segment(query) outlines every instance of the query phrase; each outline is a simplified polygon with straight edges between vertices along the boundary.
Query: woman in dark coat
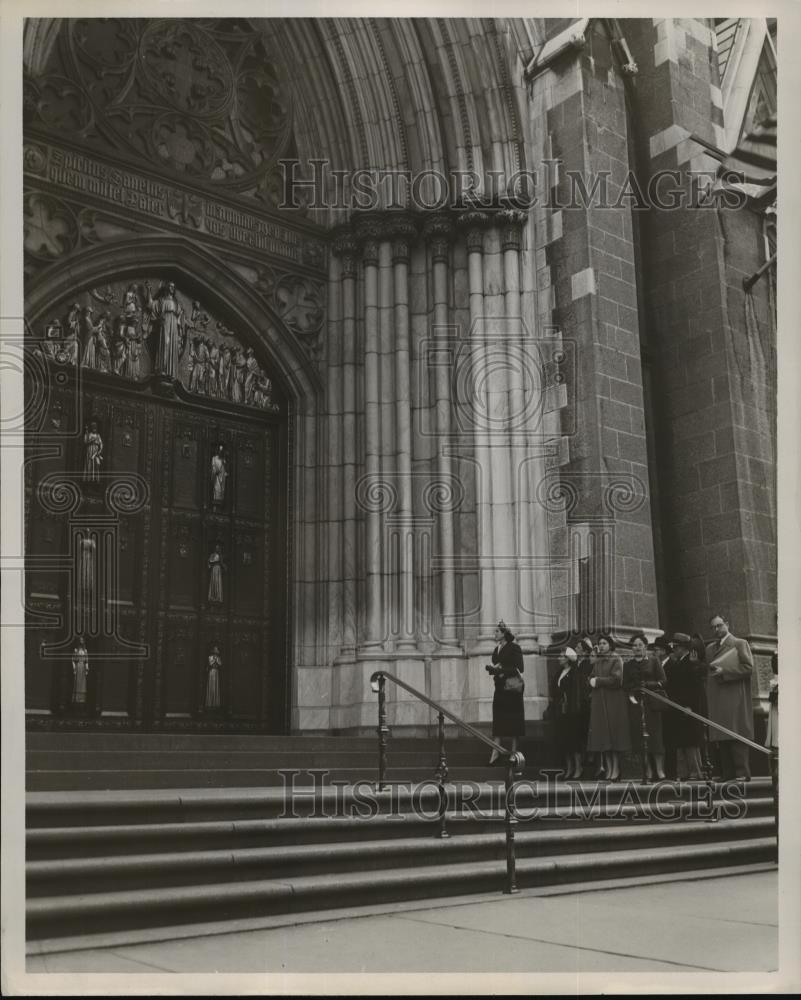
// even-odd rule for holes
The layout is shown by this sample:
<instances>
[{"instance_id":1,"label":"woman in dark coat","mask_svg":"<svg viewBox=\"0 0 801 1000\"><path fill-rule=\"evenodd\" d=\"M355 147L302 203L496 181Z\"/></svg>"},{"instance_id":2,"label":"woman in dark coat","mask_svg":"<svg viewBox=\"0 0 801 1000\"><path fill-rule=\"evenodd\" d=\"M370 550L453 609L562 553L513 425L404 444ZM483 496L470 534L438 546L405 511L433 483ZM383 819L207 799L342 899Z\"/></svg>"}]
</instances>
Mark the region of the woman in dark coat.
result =
<instances>
[{"instance_id":1,"label":"woman in dark coat","mask_svg":"<svg viewBox=\"0 0 801 1000\"><path fill-rule=\"evenodd\" d=\"M603 767L607 779L613 781L618 780L620 775L619 753L628 751L631 746L626 694L623 689L623 663L620 657L614 653L614 644L610 637L601 636L598 641L598 654L595 660L589 682L592 689L588 749L603 754Z\"/></svg>"},{"instance_id":2,"label":"woman in dark coat","mask_svg":"<svg viewBox=\"0 0 801 1000\"><path fill-rule=\"evenodd\" d=\"M567 646L559 657L560 673L556 679L557 735L559 745L565 758L565 780L581 778L583 768L583 755L586 748L589 723L591 689L589 685L590 666L587 660L579 662L577 652Z\"/></svg>"},{"instance_id":3,"label":"woman in dark coat","mask_svg":"<svg viewBox=\"0 0 801 1000\"><path fill-rule=\"evenodd\" d=\"M666 694L671 700L699 714L703 714L702 705L704 693L705 649L703 641L697 642L684 633L676 633L673 637L673 643L678 655L669 661L666 667ZM703 742L703 724L671 708L666 719L670 741L676 750L677 776L679 780L700 780L703 776L700 748Z\"/></svg>"},{"instance_id":4,"label":"woman in dark coat","mask_svg":"<svg viewBox=\"0 0 801 1000\"><path fill-rule=\"evenodd\" d=\"M493 706L492 738L506 747L509 740L509 749L513 752L517 750L518 741L523 739L525 731L522 673L524 669L522 650L502 620L495 629L495 638L498 644L492 655L493 667L487 666L487 671L494 677L495 687ZM493 765L498 758L497 751L493 750L489 763ZM521 682L519 690L511 690L511 686L517 683L519 677Z\"/></svg>"},{"instance_id":5,"label":"woman in dark coat","mask_svg":"<svg viewBox=\"0 0 801 1000\"><path fill-rule=\"evenodd\" d=\"M644 633L634 635L631 641L633 656L624 663L624 687L628 695L632 744L639 753L643 753L642 727L643 713L648 734L648 757L645 762L645 780L665 780L664 761L665 750L663 735L663 705L644 695L636 694L637 687L652 690L664 696L666 675L665 671L657 658L648 654L648 641Z\"/></svg>"}]
</instances>

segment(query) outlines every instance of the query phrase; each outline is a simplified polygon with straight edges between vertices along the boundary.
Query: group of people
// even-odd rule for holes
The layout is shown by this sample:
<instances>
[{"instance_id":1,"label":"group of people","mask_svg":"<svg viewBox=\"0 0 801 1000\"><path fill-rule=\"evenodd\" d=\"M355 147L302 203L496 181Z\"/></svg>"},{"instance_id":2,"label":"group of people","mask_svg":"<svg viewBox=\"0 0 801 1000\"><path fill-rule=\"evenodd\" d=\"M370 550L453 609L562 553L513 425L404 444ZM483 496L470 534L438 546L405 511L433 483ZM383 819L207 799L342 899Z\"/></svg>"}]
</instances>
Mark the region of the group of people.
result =
<instances>
[{"instance_id":1,"label":"group of people","mask_svg":"<svg viewBox=\"0 0 801 1000\"><path fill-rule=\"evenodd\" d=\"M593 773L587 776L610 781L619 780L622 753L645 754L645 779L701 780L710 769L722 780L749 780L749 749L735 735L754 741L751 684L754 661L748 641L732 636L727 619L717 614L709 620L715 637L711 643L682 632L657 637L651 645L644 632L633 635L626 647L619 647L611 636L600 635L594 644L588 637L559 651L559 672L553 682L551 705L566 780L583 778L590 754L594 757ZM493 738L513 751L524 735L523 654L510 631L501 621L496 632L497 645L488 670L496 680L493 704ZM681 706L717 725L709 725L673 707ZM718 758L710 764L705 758L711 752Z\"/></svg>"}]
</instances>

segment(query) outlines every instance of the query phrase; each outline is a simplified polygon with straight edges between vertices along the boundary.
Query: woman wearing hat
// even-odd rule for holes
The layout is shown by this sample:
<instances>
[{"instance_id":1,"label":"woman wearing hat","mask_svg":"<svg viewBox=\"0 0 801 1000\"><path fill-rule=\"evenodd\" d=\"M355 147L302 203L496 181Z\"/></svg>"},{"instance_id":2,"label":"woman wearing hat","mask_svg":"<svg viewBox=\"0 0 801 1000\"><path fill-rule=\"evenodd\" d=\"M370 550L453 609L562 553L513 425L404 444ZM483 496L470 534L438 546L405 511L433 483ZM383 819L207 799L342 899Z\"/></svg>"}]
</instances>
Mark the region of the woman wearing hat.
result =
<instances>
[{"instance_id":1,"label":"woman wearing hat","mask_svg":"<svg viewBox=\"0 0 801 1000\"><path fill-rule=\"evenodd\" d=\"M611 781L619 780L620 775L619 753L630 750L631 744L626 694L623 689L623 661L614 651L615 646L611 637L601 636L597 643L598 649L589 683L592 689L588 749L603 754L603 767L606 778Z\"/></svg>"},{"instance_id":2,"label":"woman wearing hat","mask_svg":"<svg viewBox=\"0 0 801 1000\"><path fill-rule=\"evenodd\" d=\"M518 743L525 736L525 727L522 672L524 668L522 651L515 638L504 622L500 621L495 631L496 647L492 655L493 666L486 666L487 671L494 677L495 689L493 704L492 738L504 746L509 742L509 748L512 752L516 751ZM489 763L494 764L500 755L493 749Z\"/></svg>"},{"instance_id":3,"label":"woman wearing hat","mask_svg":"<svg viewBox=\"0 0 801 1000\"><path fill-rule=\"evenodd\" d=\"M636 693L640 687L665 696L665 671L657 658L648 654L648 639L643 633L638 633L631 638L633 656L624 665L624 685L629 697L629 713L633 746L642 754L643 750L642 728L643 714L648 736L648 756L644 763L646 780L665 780L664 759L665 752L662 721L663 705L646 695Z\"/></svg>"},{"instance_id":4,"label":"woman wearing hat","mask_svg":"<svg viewBox=\"0 0 801 1000\"><path fill-rule=\"evenodd\" d=\"M556 681L558 714L556 720L558 741L565 758L565 780L577 779L582 776L583 766L583 757L586 747L589 724L591 688L589 684L590 666L588 660L579 661L577 651L570 647L566 647L559 657L560 673Z\"/></svg>"},{"instance_id":5,"label":"woman wearing hat","mask_svg":"<svg viewBox=\"0 0 801 1000\"><path fill-rule=\"evenodd\" d=\"M696 640L683 633L675 633L672 641L677 654L666 666L666 692L668 697L677 704L687 708L698 714L702 714L702 703L705 663L705 647L702 640ZM676 775L679 780L700 780L704 776L700 748L703 742L703 724L671 708L666 717L667 733L676 753Z\"/></svg>"}]
</instances>

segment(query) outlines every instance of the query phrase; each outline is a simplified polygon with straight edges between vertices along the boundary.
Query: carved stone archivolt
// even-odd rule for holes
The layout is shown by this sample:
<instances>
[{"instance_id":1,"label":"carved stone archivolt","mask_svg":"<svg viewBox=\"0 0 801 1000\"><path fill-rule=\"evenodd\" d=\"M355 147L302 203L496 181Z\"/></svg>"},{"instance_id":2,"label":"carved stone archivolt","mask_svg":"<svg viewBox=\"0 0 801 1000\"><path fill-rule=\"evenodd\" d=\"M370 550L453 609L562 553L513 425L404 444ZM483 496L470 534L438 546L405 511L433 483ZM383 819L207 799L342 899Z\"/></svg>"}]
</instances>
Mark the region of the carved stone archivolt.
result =
<instances>
[{"instance_id":1,"label":"carved stone archivolt","mask_svg":"<svg viewBox=\"0 0 801 1000\"><path fill-rule=\"evenodd\" d=\"M255 195L270 205L279 203L283 192L278 160L297 155L292 131L293 105L282 61L267 38L230 18L212 19L65 18L44 73L25 79L24 110L29 123L85 140L101 148L129 151L176 174L201 179Z\"/></svg>"},{"instance_id":2,"label":"carved stone archivolt","mask_svg":"<svg viewBox=\"0 0 801 1000\"><path fill-rule=\"evenodd\" d=\"M78 366L115 378L138 382L153 376L179 382L187 392L210 399L276 412L280 409L269 375L253 347L249 346L200 300L191 298L171 281L152 277L140 281L107 283L77 294L72 301L53 309L42 331L35 331L40 351L51 360L63 365ZM323 320L298 296L290 304L294 310L291 320L307 327Z\"/></svg>"}]
</instances>

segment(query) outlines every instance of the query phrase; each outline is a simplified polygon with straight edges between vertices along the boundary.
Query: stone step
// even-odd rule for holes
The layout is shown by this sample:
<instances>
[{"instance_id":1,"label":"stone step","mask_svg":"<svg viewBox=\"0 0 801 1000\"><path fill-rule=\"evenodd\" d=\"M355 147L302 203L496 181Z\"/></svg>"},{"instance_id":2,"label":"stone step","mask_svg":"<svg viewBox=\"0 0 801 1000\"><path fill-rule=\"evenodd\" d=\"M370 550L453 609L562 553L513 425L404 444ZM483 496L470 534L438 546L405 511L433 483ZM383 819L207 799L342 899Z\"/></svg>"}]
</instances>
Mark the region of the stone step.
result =
<instances>
[{"instance_id":1,"label":"stone step","mask_svg":"<svg viewBox=\"0 0 801 1000\"><path fill-rule=\"evenodd\" d=\"M378 740L376 735L352 736L318 736L220 733L68 732L39 732L31 731L26 734L26 747L27 751L59 753L63 750L193 750L200 752L234 750L249 750L285 753L290 757L298 752L341 751L377 754ZM390 727L389 746L405 752L437 753L438 743L435 729L430 736L393 736ZM446 744L449 751L485 751L480 742L456 727L446 729ZM526 739L525 743L535 747L541 741Z\"/></svg>"},{"instance_id":2,"label":"stone step","mask_svg":"<svg viewBox=\"0 0 801 1000\"><path fill-rule=\"evenodd\" d=\"M447 839L420 836L392 839L364 839L348 843L336 842L136 855L115 858L103 857L29 862L26 869L28 896L89 893L136 888L200 884L342 872L393 869L445 863L498 860L505 857L505 835L502 828L494 833L465 834ZM549 830L543 821L532 829L516 831L515 846L518 858L571 854L601 848L612 850L661 846L672 850L676 844L708 842L713 835L716 843L770 836L774 825L770 816L707 823L703 821L633 824L602 828L593 824L581 828ZM366 837L376 837L368 821L363 832Z\"/></svg>"},{"instance_id":3,"label":"stone step","mask_svg":"<svg viewBox=\"0 0 801 1000\"><path fill-rule=\"evenodd\" d=\"M28 939L75 933L78 926L84 934L124 928L163 926L182 923L297 912L343 906L479 892L499 892L504 884L505 864L501 858L448 864L430 864L380 870L363 870L305 875L281 875L280 879L251 879L199 885L173 886L28 898L27 903ZM667 850L662 846L574 853L520 858L517 881L521 887L641 874L645 876L662 872L754 863L773 859L776 841L771 836L719 841L710 834L721 824L710 824L702 843L678 844Z\"/></svg>"},{"instance_id":4,"label":"stone step","mask_svg":"<svg viewBox=\"0 0 801 1000\"><path fill-rule=\"evenodd\" d=\"M89 790L194 788L267 787L283 788L289 779L284 776L292 770L288 764L285 768L237 767L216 769L200 768L161 769L157 767L125 770L102 769L70 770L53 770L28 772L26 786L29 791L62 790ZM300 768L299 782L313 770L320 770L328 784L336 782L351 784L361 781L376 782L378 773L377 767L364 764L356 767L318 768ZM388 781L420 782L433 780L434 765L425 767L415 766L388 769L386 777ZM455 767L448 772L452 780L471 781L486 781L501 770L487 767ZM310 782L314 780L310 775L306 780Z\"/></svg>"},{"instance_id":5,"label":"stone step","mask_svg":"<svg viewBox=\"0 0 801 1000\"><path fill-rule=\"evenodd\" d=\"M283 787L195 788L136 790L29 791L26 797L26 828L112 826L148 823L175 823L264 819L288 815L290 783ZM700 801L723 799L736 805L739 800L771 799L771 780L759 777L742 786L707 785L702 783L666 783L658 785L524 782L517 786L516 801L520 807L577 801L600 806L636 798L655 807L678 799ZM291 811L298 816L351 814L361 808L359 798L373 804L379 814L410 812L412 804L430 813L436 809L440 798L429 777L424 786L406 779L376 793L373 778L362 786L337 788L320 781L314 785L307 774L298 776ZM449 782L447 788L449 808L458 811L475 807L503 810L504 786L494 774L494 781Z\"/></svg>"},{"instance_id":6,"label":"stone step","mask_svg":"<svg viewBox=\"0 0 801 1000\"><path fill-rule=\"evenodd\" d=\"M416 836L424 838L436 836L439 822L432 810L423 817L408 813L369 817L338 815L332 817L235 820L93 826L72 826L30 829L26 835L26 857L30 861L70 858L97 858L185 850L231 850L248 847L351 842L363 839L368 821L371 836L389 839ZM449 812L445 815L450 836L460 836L466 833L496 832L504 821L504 811L474 804L460 812ZM582 813L582 817L602 828L609 825L648 821L656 816L654 808L616 803L609 810L597 807ZM576 819L554 804L537 815L520 817L519 830L532 826L545 831L576 827ZM676 819L707 818L711 812L705 803L677 801ZM765 797L748 799L747 817L767 816L773 823L773 800Z\"/></svg>"},{"instance_id":7,"label":"stone step","mask_svg":"<svg viewBox=\"0 0 801 1000\"><path fill-rule=\"evenodd\" d=\"M193 749L97 750L83 748L60 751L57 756L49 751L28 751L27 766L30 772L44 772L50 770L116 770L120 771L197 769L226 770L297 768L339 769L372 768L377 772L378 756L376 751L371 756L359 750L295 751L290 757L285 750L268 751L260 749L200 750ZM438 751L400 750L394 747L389 760L393 768L420 768L428 763L433 771L439 760ZM447 751L448 766L460 767L471 766L482 768L486 765L489 753L475 747Z\"/></svg>"}]
</instances>

